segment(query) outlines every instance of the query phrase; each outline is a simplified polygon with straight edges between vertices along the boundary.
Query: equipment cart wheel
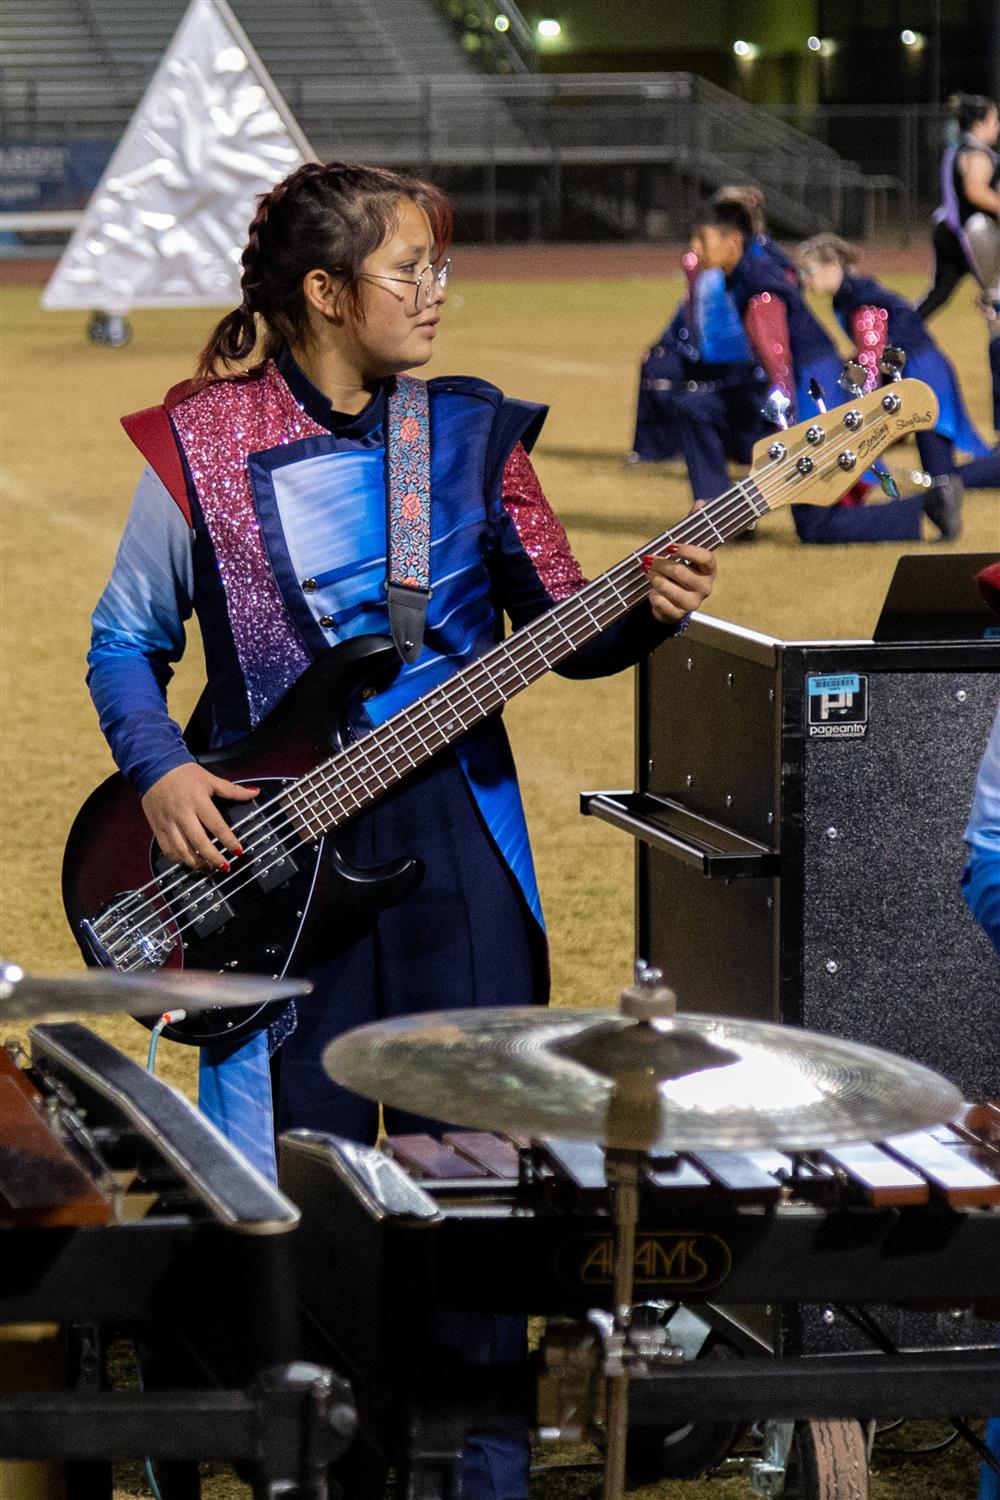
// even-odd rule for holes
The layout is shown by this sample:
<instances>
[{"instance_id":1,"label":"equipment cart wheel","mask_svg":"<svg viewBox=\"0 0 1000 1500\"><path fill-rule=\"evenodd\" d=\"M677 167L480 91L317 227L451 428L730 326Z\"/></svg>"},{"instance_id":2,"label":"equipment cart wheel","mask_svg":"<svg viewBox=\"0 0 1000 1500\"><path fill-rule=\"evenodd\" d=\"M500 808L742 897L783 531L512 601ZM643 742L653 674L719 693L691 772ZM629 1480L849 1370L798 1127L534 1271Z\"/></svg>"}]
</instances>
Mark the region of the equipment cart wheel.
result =
<instances>
[{"instance_id":1,"label":"equipment cart wheel","mask_svg":"<svg viewBox=\"0 0 1000 1500\"><path fill-rule=\"evenodd\" d=\"M870 1500L868 1454L865 1429L860 1422L844 1420L812 1420L796 1424L788 1461L783 1500Z\"/></svg>"}]
</instances>

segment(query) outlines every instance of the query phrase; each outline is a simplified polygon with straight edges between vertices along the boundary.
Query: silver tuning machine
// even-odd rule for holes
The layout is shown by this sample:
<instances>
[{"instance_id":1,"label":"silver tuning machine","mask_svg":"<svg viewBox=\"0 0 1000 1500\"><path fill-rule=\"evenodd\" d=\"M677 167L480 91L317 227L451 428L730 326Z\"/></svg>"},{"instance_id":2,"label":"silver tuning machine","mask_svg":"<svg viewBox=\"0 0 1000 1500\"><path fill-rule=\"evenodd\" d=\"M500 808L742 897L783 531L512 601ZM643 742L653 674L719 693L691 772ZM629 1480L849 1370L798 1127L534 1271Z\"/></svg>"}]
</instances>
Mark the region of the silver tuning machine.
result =
<instances>
[{"instance_id":1,"label":"silver tuning machine","mask_svg":"<svg viewBox=\"0 0 1000 1500\"><path fill-rule=\"evenodd\" d=\"M862 395L867 376L864 366L857 359L852 359L845 362L838 384L842 390L852 397L857 398Z\"/></svg>"},{"instance_id":2,"label":"silver tuning machine","mask_svg":"<svg viewBox=\"0 0 1000 1500\"><path fill-rule=\"evenodd\" d=\"M905 351L901 347L886 344L878 361L878 368L885 381L890 383L901 379L907 358Z\"/></svg>"}]
</instances>

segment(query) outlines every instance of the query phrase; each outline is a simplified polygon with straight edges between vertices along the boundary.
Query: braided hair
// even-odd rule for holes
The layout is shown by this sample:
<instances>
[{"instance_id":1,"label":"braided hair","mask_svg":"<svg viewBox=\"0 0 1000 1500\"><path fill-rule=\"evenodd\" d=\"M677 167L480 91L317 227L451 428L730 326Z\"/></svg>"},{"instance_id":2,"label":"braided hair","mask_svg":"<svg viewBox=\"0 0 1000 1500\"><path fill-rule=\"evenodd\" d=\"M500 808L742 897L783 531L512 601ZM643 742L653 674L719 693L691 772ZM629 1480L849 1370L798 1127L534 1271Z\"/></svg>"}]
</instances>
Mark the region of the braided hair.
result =
<instances>
[{"instance_id":1,"label":"braided hair","mask_svg":"<svg viewBox=\"0 0 1000 1500\"><path fill-rule=\"evenodd\" d=\"M364 318L360 275L364 261L394 229L401 199L411 199L429 215L437 255L444 253L451 238L451 210L443 192L429 184L385 169L308 161L260 197L242 255L241 304L219 321L199 357L195 378L202 384L217 376L219 365L243 364L261 344L260 358L249 374L261 374L268 360L302 337L307 325L303 280L310 270L320 268L342 279L340 299L360 322Z\"/></svg>"}]
</instances>

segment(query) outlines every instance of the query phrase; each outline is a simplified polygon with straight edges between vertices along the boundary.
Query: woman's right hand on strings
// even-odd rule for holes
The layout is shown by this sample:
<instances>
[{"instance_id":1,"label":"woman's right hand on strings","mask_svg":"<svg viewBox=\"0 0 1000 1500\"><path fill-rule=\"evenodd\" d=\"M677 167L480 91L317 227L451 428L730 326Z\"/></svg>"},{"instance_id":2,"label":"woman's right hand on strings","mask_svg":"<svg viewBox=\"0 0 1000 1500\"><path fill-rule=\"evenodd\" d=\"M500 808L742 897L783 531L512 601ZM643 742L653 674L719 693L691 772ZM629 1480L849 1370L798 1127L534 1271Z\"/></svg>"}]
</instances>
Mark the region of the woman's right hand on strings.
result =
<instances>
[{"instance_id":1,"label":"woman's right hand on strings","mask_svg":"<svg viewBox=\"0 0 1000 1500\"><path fill-rule=\"evenodd\" d=\"M250 801L259 794L259 788L240 786L212 774L197 762L189 762L176 767L159 778L142 797L142 808L160 848L166 857L197 871L228 870L227 853L236 857L243 853L237 836L226 822L213 799L218 797L230 801Z\"/></svg>"}]
</instances>

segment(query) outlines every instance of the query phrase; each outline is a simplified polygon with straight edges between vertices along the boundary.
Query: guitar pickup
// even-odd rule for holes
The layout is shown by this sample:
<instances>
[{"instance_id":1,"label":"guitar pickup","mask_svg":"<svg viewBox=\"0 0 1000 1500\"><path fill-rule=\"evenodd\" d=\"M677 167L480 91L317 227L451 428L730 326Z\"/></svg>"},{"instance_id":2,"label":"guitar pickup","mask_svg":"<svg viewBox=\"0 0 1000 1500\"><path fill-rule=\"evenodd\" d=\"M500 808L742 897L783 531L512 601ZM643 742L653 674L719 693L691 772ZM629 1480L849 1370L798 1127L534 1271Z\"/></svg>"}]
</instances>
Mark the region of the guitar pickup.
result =
<instances>
[{"instance_id":1,"label":"guitar pickup","mask_svg":"<svg viewBox=\"0 0 1000 1500\"><path fill-rule=\"evenodd\" d=\"M202 895L191 895L188 899L185 917L185 926L189 927L194 937L200 941L223 927L235 914L228 900L221 898L211 887Z\"/></svg>"},{"instance_id":2,"label":"guitar pickup","mask_svg":"<svg viewBox=\"0 0 1000 1500\"><path fill-rule=\"evenodd\" d=\"M286 884L299 869L299 860L294 857L292 851L300 841L291 824L283 815L276 817L272 811L266 817L257 815L246 816L244 804L240 806L241 817L239 835L248 856L239 865L240 870L252 875L253 881L262 892L269 892Z\"/></svg>"},{"instance_id":3,"label":"guitar pickup","mask_svg":"<svg viewBox=\"0 0 1000 1500\"><path fill-rule=\"evenodd\" d=\"M201 940L223 927L235 914L228 900L218 892L214 877L189 872L178 882L175 875L179 867L158 853L154 861L154 868L169 901L172 922L167 927L158 916L153 920L152 932L146 933L144 924L135 924L136 938L150 963L162 964L173 945L176 932L190 932L194 939Z\"/></svg>"}]
</instances>

